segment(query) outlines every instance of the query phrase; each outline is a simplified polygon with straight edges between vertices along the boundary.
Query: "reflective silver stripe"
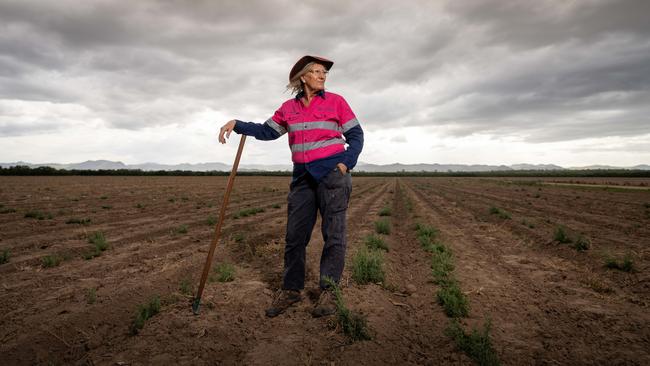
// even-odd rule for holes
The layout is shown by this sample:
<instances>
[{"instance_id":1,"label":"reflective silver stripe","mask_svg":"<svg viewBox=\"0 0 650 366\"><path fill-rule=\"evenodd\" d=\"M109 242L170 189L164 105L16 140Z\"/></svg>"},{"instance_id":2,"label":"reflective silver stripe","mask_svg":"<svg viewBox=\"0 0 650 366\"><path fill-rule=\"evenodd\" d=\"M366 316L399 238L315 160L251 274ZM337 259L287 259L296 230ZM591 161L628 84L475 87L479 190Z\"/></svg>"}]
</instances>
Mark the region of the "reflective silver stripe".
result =
<instances>
[{"instance_id":1,"label":"reflective silver stripe","mask_svg":"<svg viewBox=\"0 0 650 366\"><path fill-rule=\"evenodd\" d=\"M340 130L338 123L329 121L316 121L314 122L306 122L290 124L288 127L290 133L300 131L318 129L324 129L338 131Z\"/></svg>"},{"instance_id":2,"label":"reflective silver stripe","mask_svg":"<svg viewBox=\"0 0 650 366\"><path fill-rule=\"evenodd\" d=\"M342 127L342 132L344 133L356 126L359 125L357 118L353 118L345 123Z\"/></svg>"},{"instance_id":3,"label":"reflective silver stripe","mask_svg":"<svg viewBox=\"0 0 650 366\"><path fill-rule=\"evenodd\" d=\"M287 133L287 130L283 127L277 123L271 118L270 118L264 122L268 125L281 135Z\"/></svg>"},{"instance_id":4,"label":"reflective silver stripe","mask_svg":"<svg viewBox=\"0 0 650 366\"><path fill-rule=\"evenodd\" d=\"M345 140L338 138L313 142L309 142L301 144L295 144L291 145L291 149L292 153L301 152L307 151L332 145L336 144L340 144L344 145Z\"/></svg>"}]
</instances>

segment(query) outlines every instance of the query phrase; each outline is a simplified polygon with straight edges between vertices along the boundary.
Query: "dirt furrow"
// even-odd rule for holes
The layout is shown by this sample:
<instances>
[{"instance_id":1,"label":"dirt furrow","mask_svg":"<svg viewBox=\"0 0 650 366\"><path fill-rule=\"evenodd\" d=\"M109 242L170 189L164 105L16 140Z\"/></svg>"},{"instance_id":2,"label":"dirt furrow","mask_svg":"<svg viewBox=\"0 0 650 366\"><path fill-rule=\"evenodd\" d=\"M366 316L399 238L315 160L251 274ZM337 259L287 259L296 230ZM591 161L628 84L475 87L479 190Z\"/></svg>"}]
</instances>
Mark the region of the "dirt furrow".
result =
<instances>
[{"instance_id":1,"label":"dirt furrow","mask_svg":"<svg viewBox=\"0 0 650 366\"><path fill-rule=\"evenodd\" d=\"M424 193L410 182L407 187L419 205L436 227L440 229L446 242L453 248L457 263L457 273L464 289L468 290L473 314L483 314L492 318L495 342L505 362L513 364L547 363L574 364L608 363L614 354L619 361L636 364L641 360L650 360L645 347L649 334L643 327L650 319L647 314L639 313L635 306L615 296L603 296L585 288L581 281L591 275L572 263L545 253L531 250L507 230L498 225L477 221L472 213L462 210L445 198L431 191Z\"/></svg>"}]
</instances>

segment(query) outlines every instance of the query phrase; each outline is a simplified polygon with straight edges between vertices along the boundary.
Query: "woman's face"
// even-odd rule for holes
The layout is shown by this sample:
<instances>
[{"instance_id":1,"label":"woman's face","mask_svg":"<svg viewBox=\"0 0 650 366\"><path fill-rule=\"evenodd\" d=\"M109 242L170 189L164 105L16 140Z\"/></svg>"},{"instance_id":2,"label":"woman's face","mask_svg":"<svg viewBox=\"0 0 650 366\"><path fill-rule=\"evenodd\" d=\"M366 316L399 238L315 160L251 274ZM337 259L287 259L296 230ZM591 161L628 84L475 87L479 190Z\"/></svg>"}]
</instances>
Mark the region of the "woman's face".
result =
<instances>
[{"instance_id":1,"label":"woman's face","mask_svg":"<svg viewBox=\"0 0 650 366\"><path fill-rule=\"evenodd\" d=\"M314 64L308 72L302 76L302 79L305 84L305 87L311 90L315 91L324 90L324 85L328 72L324 66L320 64Z\"/></svg>"}]
</instances>

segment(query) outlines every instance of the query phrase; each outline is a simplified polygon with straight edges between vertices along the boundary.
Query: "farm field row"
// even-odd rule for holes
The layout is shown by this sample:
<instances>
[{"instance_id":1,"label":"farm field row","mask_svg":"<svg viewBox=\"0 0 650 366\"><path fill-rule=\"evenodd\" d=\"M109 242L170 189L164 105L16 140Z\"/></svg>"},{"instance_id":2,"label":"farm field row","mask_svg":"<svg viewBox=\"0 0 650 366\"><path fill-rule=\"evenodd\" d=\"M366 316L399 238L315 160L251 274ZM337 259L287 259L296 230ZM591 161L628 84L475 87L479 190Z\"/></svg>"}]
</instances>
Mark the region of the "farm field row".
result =
<instances>
[{"instance_id":1,"label":"farm field row","mask_svg":"<svg viewBox=\"0 0 650 366\"><path fill-rule=\"evenodd\" d=\"M311 318L322 240L318 221L307 253L307 282L303 301L275 319L263 316L281 282L289 177L237 177L221 239L215 255L215 265L232 264L234 281L221 282L216 276L206 285L200 316L193 315L190 308L214 228L227 177L0 177L0 253L6 253L5 263L0 264L0 312L0 356L10 364L227 364L472 364L472 360L447 333L452 322L436 295L443 285L432 276L432 253L423 248L418 227L435 227L435 242L453 252L453 274L468 303L469 312L458 321L465 330L482 327L489 318L491 342L502 364L649 364L650 284L647 265L650 258L650 192L641 188L633 190L549 185L536 179L368 177L354 177L352 198L348 212L348 247L342 293L348 307L366 318L372 340L351 342L332 318ZM389 249L381 255L384 280L362 285L353 277L354 263L371 235L380 238ZM158 310L134 336L133 327L138 307L156 297L161 302ZM616 185L646 187L650 180L625 181L617 178ZM378 234L377 221L386 221L390 233ZM595 180L589 184L612 183Z\"/></svg>"}]
</instances>

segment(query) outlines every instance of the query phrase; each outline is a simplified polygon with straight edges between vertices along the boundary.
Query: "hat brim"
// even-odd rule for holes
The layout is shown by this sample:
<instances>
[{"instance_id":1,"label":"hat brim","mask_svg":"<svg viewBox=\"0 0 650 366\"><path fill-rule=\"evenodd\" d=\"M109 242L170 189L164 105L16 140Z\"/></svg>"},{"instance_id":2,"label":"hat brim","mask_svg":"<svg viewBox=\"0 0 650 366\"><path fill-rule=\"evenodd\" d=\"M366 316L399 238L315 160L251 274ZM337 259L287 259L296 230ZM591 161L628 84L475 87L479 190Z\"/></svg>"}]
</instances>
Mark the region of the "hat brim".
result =
<instances>
[{"instance_id":1,"label":"hat brim","mask_svg":"<svg viewBox=\"0 0 650 366\"><path fill-rule=\"evenodd\" d=\"M311 55L306 55L297 61L292 68L289 75L289 81L291 81L295 75L303 69L307 64L311 62L315 62L320 64L324 66L328 70L330 70L334 63L334 62L325 58Z\"/></svg>"}]
</instances>

